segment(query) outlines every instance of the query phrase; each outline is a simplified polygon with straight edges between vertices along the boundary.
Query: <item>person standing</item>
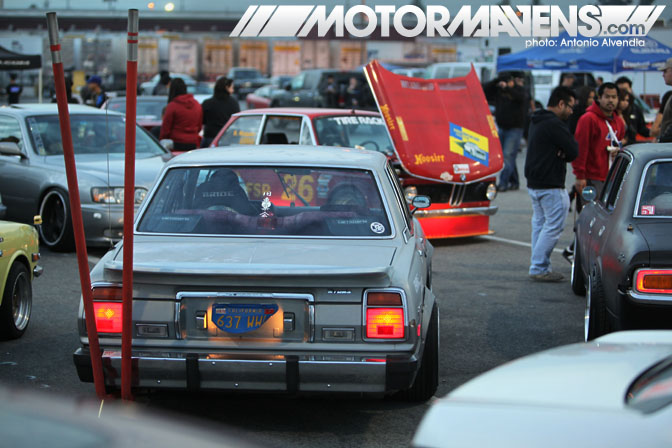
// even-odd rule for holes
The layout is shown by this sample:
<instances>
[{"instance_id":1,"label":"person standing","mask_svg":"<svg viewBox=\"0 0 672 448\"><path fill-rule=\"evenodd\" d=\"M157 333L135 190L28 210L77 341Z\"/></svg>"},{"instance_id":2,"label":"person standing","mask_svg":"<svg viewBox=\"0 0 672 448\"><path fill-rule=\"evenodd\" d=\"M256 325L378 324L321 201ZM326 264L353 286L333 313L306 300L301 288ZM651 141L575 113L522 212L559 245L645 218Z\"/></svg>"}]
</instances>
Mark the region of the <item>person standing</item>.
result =
<instances>
[{"instance_id":1,"label":"person standing","mask_svg":"<svg viewBox=\"0 0 672 448\"><path fill-rule=\"evenodd\" d=\"M620 93L620 91L626 91L630 94L628 115L623 117L630 129L628 133L628 144L635 143L637 133L638 134L646 138L650 137L650 131L646 124L643 111L638 105L635 100L635 95L632 89L632 82L628 77L622 76L615 81ZM635 135L630 135L634 129Z\"/></svg>"},{"instance_id":2,"label":"person standing","mask_svg":"<svg viewBox=\"0 0 672 448\"><path fill-rule=\"evenodd\" d=\"M335 80L334 75L327 75L327 81L326 86L324 92L325 103L326 107L331 108L337 108L338 106L339 87Z\"/></svg>"},{"instance_id":3,"label":"person standing","mask_svg":"<svg viewBox=\"0 0 672 448\"><path fill-rule=\"evenodd\" d=\"M667 102L672 95L672 90L669 90L660 97L658 109L653 123L651 127L650 132L651 137L655 137L656 139L659 137L661 129L662 118L665 106Z\"/></svg>"},{"instance_id":4,"label":"person standing","mask_svg":"<svg viewBox=\"0 0 672 448\"><path fill-rule=\"evenodd\" d=\"M162 70L159 75L160 79L154 87L152 91L152 95L168 95L169 91L169 87L171 80L170 74L167 70Z\"/></svg>"},{"instance_id":5,"label":"person standing","mask_svg":"<svg viewBox=\"0 0 672 448\"><path fill-rule=\"evenodd\" d=\"M186 85L181 78L176 78L171 80L168 98L168 103L163 117L160 134L160 139L173 139L173 149L177 151L186 151L198 148L200 141L199 133L201 129L203 121L203 114L201 106L194 98L192 94L188 94Z\"/></svg>"},{"instance_id":6,"label":"person standing","mask_svg":"<svg viewBox=\"0 0 672 448\"><path fill-rule=\"evenodd\" d=\"M569 207L569 196L565 188L566 164L574 160L579 152L578 144L569 130L566 121L572 114L576 99L573 90L567 87L559 86L552 91L547 108L536 110L531 117L527 152L524 171L533 208L531 240L531 253L529 276L533 281L548 282L559 282L565 278L561 273L552 271L550 256L563 230Z\"/></svg>"},{"instance_id":7,"label":"person standing","mask_svg":"<svg viewBox=\"0 0 672 448\"><path fill-rule=\"evenodd\" d=\"M519 181L517 177L516 161L524 131L523 127L528 107L528 101L524 87L514 81L514 77L510 75L505 75L487 83L484 87L485 95L494 99L495 107L495 114L504 160L504 167L500 175L498 191L515 190L519 188Z\"/></svg>"},{"instance_id":8,"label":"person standing","mask_svg":"<svg viewBox=\"0 0 672 448\"><path fill-rule=\"evenodd\" d=\"M659 142L672 142L672 98L668 98L663 109L663 114L660 127L660 131ZM672 86L672 58L668 58L665 64L661 69L663 72L663 78L666 85Z\"/></svg>"},{"instance_id":9,"label":"person standing","mask_svg":"<svg viewBox=\"0 0 672 448\"><path fill-rule=\"evenodd\" d=\"M19 103L20 96L23 90L21 85L17 83L17 76L14 72L9 75L10 79L9 83L6 87L6 93L8 97L8 104L15 104Z\"/></svg>"},{"instance_id":10,"label":"person standing","mask_svg":"<svg viewBox=\"0 0 672 448\"><path fill-rule=\"evenodd\" d=\"M232 115L240 111L240 107L238 101L232 96L234 89L233 79L222 76L216 81L213 96L205 100L202 105L203 121L203 140L200 147L208 147L221 129L228 121Z\"/></svg>"},{"instance_id":11,"label":"person standing","mask_svg":"<svg viewBox=\"0 0 672 448\"><path fill-rule=\"evenodd\" d=\"M625 127L623 122L615 113L619 101L618 88L614 83L606 82L599 87L596 103L586 109L586 113L578 120L575 136L579 146L579 155L572 163L574 174L576 178L575 184L577 192L582 192L584 187L588 185L594 186L599 194L601 190L609 169L610 149L617 147L625 135Z\"/></svg>"},{"instance_id":12,"label":"person standing","mask_svg":"<svg viewBox=\"0 0 672 448\"><path fill-rule=\"evenodd\" d=\"M585 113L586 109L594 103L595 99L595 90L588 86L582 86L576 90L576 96L577 104L575 107L574 111L567 122L571 133L574 135L579 118Z\"/></svg>"},{"instance_id":13,"label":"person standing","mask_svg":"<svg viewBox=\"0 0 672 448\"><path fill-rule=\"evenodd\" d=\"M89 92L87 104L94 107L101 108L108 98L104 91L102 87L102 79L99 75L94 75L89 77L87 81L87 85Z\"/></svg>"}]
</instances>

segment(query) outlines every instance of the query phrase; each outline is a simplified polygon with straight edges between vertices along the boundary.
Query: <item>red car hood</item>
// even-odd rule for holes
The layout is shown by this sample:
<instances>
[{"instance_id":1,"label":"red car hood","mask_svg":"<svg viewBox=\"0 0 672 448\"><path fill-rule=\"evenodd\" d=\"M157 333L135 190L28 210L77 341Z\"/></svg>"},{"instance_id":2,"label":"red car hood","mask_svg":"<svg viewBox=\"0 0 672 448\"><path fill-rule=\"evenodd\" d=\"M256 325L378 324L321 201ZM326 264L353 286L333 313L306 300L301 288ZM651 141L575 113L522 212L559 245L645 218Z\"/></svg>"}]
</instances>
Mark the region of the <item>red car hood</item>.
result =
<instances>
[{"instance_id":1,"label":"red car hood","mask_svg":"<svg viewBox=\"0 0 672 448\"><path fill-rule=\"evenodd\" d=\"M395 74L383 68L375 59L365 67L365 74L390 133L397 155L405 170L417 177L451 183L469 183L495 175L503 166L502 151L494 119L491 114L479 80L473 68L467 76L449 79L431 79L413 78Z\"/></svg>"}]
</instances>

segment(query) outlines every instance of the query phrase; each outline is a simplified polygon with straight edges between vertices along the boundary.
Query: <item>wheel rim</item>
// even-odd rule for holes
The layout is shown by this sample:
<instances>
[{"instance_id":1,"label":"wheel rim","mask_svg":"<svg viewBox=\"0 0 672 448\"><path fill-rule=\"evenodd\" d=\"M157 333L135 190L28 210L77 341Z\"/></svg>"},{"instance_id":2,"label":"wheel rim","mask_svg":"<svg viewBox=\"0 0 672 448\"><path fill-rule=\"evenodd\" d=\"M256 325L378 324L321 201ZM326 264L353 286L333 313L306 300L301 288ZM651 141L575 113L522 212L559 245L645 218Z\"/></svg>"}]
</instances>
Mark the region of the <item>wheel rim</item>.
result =
<instances>
[{"instance_id":1,"label":"wheel rim","mask_svg":"<svg viewBox=\"0 0 672 448\"><path fill-rule=\"evenodd\" d=\"M586 293L586 305L584 313L584 341L588 341L590 322L590 311L592 295L591 289L592 283L592 279L589 275L588 281L588 285Z\"/></svg>"},{"instance_id":2,"label":"wheel rim","mask_svg":"<svg viewBox=\"0 0 672 448\"><path fill-rule=\"evenodd\" d=\"M17 330L21 331L25 329L29 321L32 304L30 294L30 281L27 274L21 271L15 280L12 291L12 311L14 324Z\"/></svg>"},{"instance_id":3,"label":"wheel rim","mask_svg":"<svg viewBox=\"0 0 672 448\"><path fill-rule=\"evenodd\" d=\"M58 243L61 239L65 231L66 215L66 205L62 196L57 191L51 191L44 197L40 209L40 213L43 222L40 228L40 233L45 244L52 246Z\"/></svg>"},{"instance_id":4,"label":"wheel rim","mask_svg":"<svg viewBox=\"0 0 672 448\"><path fill-rule=\"evenodd\" d=\"M572 285L575 285L576 277L576 261L578 254L578 247L576 243L576 235L574 238L574 242L573 246L574 250L574 256L572 257L571 270L570 277L570 281Z\"/></svg>"}]
</instances>

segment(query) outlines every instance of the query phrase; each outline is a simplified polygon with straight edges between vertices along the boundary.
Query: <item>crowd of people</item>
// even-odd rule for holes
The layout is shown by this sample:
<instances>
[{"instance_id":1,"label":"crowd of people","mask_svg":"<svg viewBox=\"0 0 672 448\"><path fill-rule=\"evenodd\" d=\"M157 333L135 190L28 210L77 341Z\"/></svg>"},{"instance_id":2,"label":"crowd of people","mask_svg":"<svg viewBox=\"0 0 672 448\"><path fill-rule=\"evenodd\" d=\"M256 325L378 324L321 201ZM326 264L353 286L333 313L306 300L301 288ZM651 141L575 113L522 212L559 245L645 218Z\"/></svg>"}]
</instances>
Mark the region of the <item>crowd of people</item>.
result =
<instances>
[{"instance_id":1,"label":"crowd of people","mask_svg":"<svg viewBox=\"0 0 672 448\"><path fill-rule=\"evenodd\" d=\"M531 280L547 282L558 282L564 279L562 274L552 270L550 256L561 235L570 207L570 200L575 197L577 213L581 211L581 198L579 194L585 186L593 186L599 194L616 153L623 147L637 142L637 137L662 142L672 142L672 103L670 91L662 96L657 117L651 128L647 128L643 112L635 100L631 80L623 75L613 82L601 81L596 89L586 86L574 89L574 76L570 74L562 78L559 86L554 89L545 108L538 108L532 112L529 95L523 87L523 73L514 73L503 76L483 86L486 96L495 106L495 113L504 159L504 167L499 179L498 190L505 191L519 188L515 163L522 136L526 134L527 148L524 172L532 205L531 255L529 273ZM576 181L570 194L565 187L567 166L570 162ZM672 86L672 57L662 69L665 85ZM573 256L573 246L569 246L562 253L570 262ZM521 129L529 122L529 129Z\"/></svg>"}]
</instances>

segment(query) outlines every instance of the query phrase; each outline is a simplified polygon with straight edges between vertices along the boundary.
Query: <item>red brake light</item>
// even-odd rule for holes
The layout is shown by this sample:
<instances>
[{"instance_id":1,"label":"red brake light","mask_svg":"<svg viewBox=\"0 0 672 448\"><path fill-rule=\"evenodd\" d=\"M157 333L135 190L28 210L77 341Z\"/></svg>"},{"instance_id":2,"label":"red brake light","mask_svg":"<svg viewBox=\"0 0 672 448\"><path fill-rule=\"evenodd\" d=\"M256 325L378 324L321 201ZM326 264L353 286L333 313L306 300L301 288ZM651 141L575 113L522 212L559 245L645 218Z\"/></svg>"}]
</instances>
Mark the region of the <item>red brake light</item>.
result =
<instances>
[{"instance_id":1,"label":"red brake light","mask_svg":"<svg viewBox=\"0 0 672 448\"><path fill-rule=\"evenodd\" d=\"M636 272L635 286L637 291L645 293L657 293L672 294L672 269L642 269Z\"/></svg>"},{"instance_id":2,"label":"red brake light","mask_svg":"<svg viewBox=\"0 0 672 448\"><path fill-rule=\"evenodd\" d=\"M94 302L93 305L97 331L100 333L122 333L122 302Z\"/></svg>"},{"instance_id":3,"label":"red brake light","mask_svg":"<svg viewBox=\"0 0 672 448\"><path fill-rule=\"evenodd\" d=\"M404 312L402 308L367 308L366 313L366 337L380 339L402 339L405 337L404 332Z\"/></svg>"}]
</instances>

